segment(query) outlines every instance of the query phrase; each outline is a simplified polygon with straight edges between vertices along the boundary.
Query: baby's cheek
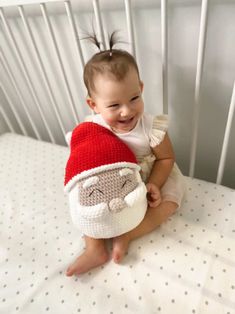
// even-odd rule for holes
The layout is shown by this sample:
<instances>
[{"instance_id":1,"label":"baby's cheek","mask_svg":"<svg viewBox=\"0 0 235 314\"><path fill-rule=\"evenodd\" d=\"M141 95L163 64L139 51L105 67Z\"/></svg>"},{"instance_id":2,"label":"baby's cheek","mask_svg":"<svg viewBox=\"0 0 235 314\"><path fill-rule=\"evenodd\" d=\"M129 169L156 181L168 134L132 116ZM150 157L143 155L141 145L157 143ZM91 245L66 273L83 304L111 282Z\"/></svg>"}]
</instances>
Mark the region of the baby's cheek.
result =
<instances>
[{"instance_id":1,"label":"baby's cheek","mask_svg":"<svg viewBox=\"0 0 235 314\"><path fill-rule=\"evenodd\" d=\"M106 124L107 124L111 126L114 122L115 121L115 117L110 115L110 116L105 119Z\"/></svg>"}]
</instances>

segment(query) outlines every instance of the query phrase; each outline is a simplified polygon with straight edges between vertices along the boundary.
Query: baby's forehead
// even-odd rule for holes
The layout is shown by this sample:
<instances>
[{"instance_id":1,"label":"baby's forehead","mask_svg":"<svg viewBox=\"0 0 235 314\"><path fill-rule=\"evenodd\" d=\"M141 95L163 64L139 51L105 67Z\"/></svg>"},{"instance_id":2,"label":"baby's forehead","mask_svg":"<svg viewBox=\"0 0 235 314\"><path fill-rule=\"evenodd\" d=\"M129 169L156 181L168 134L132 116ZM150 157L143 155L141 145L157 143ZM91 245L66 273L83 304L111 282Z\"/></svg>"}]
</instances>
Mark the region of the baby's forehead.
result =
<instances>
[{"instance_id":1,"label":"baby's forehead","mask_svg":"<svg viewBox=\"0 0 235 314\"><path fill-rule=\"evenodd\" d=\"M135 170L128 168L120 168L111 170L101 172L95 175L85 178L80 181L79 182L79 187L86 188L90 188L88 187L94 186L98 184L106 183L107 184L111 183L115 180L119 180L123 177L131 177L135 174Z\"/></svg>"}]
</instances>

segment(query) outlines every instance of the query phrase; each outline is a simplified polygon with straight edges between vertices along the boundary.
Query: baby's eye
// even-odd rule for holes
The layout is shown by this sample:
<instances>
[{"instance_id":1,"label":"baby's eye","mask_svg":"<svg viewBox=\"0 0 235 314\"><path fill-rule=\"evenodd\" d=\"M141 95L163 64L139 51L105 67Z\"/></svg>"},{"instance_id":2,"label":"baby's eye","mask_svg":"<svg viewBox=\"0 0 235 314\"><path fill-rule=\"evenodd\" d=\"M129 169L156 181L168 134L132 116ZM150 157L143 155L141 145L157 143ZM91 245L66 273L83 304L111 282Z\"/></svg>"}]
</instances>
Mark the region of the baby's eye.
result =
<instances>
[{"instance_id":1,"label":"baby's eye","mask_svg":"<svg viewBox=\"0 0 235 314\"><path fill-rule=\"evenodd\" d=\"M102 194L104 194L101 190L97 189L94 189L94 190L90 192L89 197L95 192L97 191Z\"/></svg>"},{"instance_id":2,"label":"baby's eye","mask_svg":"<svg viewBox=\"0 0 235 314\"><path fill-rule=\"evenodd\" d=\"M136 96L132 98L131 97L131 101L134 101L138 99L139 97L139 95Z\"/></svg>"},{"instance_id":3,"label":"baby's eye","mask_svg":"<svg viewBox=\"0 0 235 314\"><path fill-rule=\"evenodd\" d=\"M117 103L113 104L112 104L107 107L109 108L115 108L119 106L119 104Z\"/></svg>"},{"instance_id":4,"label":"baby's eye","mask_svg":"<svg viewBox=\"0 0 235 314\"><path fill-rule=\"evenodd\" d=\"M130 181L132 180L128 179L127 180L126 179L122 185L122 188L124 188L124 187L128 182L132 182Z\"/></svg>"}]
</instances>

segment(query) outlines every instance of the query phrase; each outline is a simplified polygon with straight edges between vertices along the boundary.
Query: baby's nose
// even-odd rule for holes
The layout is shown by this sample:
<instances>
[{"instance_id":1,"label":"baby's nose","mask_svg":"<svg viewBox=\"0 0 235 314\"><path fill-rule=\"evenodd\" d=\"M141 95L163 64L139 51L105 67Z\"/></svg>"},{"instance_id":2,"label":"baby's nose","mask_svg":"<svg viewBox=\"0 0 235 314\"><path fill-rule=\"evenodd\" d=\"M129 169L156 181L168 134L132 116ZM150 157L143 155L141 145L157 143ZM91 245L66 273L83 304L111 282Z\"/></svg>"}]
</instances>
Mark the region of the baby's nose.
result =
<instances>
[{"instance_id":1,"label":"baby's nose","mask_svg":"<svg viewBox=\"0 0 235 314\"><path fill-rule=\"evenodd\" d=\"M119 212L124 208L128 205L127 204L123 199L119 198L114 198L116 199L112 199L109 203L109 205L110 211L115 213Z\"/></svg>"},{"instance_id":2,"label":"baby's nose","mask_svg":"<svg viewBox=\"0 0 235 314\"><path fill-rule=\"evenodd\" d=\"M121 112L121 116L124 117L129 116L129 115L131 111L129 107L125 105L125 107L124 105Z\"/></svg>"}]
</instances>

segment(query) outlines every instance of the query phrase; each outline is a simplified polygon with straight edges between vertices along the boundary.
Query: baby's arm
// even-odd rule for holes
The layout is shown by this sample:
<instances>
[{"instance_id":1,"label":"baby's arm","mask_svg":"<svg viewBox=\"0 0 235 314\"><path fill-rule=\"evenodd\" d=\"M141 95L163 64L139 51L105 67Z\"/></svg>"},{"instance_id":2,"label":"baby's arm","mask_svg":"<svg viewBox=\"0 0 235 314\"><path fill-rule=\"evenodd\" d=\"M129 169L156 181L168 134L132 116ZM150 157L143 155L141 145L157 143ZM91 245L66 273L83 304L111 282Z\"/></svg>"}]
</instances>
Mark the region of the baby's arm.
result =
<instances>
[{"instance_id":1,"label":"baby's arm","mask_svg":"<svg viewBox=\"0 0 235 314\"><path fill-rule=\"evenodd\" d=\"M146 187L149 194L149 206L154 207L158 206L161 201L161 197L160 190L166 181L171 171L174 164L175 158L173 148L171 142L167 133L161 143L152 149L156 159L151 171Z\"/></svg>"}]
</instances>

